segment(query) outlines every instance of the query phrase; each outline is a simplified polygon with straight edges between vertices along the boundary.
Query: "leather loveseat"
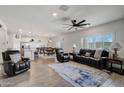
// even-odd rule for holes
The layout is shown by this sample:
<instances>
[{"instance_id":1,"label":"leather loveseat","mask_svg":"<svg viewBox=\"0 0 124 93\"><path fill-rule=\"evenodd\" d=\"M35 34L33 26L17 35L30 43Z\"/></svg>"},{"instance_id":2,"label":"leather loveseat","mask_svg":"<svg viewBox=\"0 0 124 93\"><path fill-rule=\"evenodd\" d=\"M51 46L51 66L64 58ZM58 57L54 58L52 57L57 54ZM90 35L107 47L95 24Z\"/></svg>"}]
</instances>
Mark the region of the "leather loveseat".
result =
<instances>
[{"instance_id":1,"label":"leather loveseat","mask_svg":"<svg viewBox=\"0 0 124 93\"><path fill-rule=\"evenodd\" d=\"M30 59L28 58L21 58L21 60L20 61L15 63L16 62L12 62L10 55L15 54L21 53L17 50L8 50L2 53L3 59L3 64L5 73L9 76L12 76L20 73L28 70L29 68L30 70Z\"/></svg>"},{"instance_id":2,"label":"leather loveseat","mask_svg":"<svg viewBox=\"0 0 124 93\"><path fill-rule=\"evenodd\" d=\"M102 52L100 56L100 58L96 58L94 57L96 50L86 49L80 49L79 53L74 55L74 61L78 62L79 63L84 64L95 67L101 69L102 69L106 68L107 64L107 59L109 55L109 52L105 51L107 50L102 50ZM90 56L86 56L87 51L89 54L90 52Z\"/></svg>"}]
</instances>

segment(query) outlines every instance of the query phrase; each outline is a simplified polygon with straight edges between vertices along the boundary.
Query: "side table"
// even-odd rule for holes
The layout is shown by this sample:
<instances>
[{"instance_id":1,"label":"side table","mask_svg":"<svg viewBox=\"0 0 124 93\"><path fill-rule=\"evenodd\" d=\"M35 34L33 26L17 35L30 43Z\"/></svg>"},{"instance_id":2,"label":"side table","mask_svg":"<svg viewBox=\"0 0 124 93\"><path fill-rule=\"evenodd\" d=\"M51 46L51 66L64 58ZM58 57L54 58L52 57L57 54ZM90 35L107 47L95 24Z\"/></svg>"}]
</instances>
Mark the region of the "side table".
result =
<instances>
[{"instance_id":1,"label":"side table","mask_svg":"<svg viewBox=\"0 0 124 93\"><path fill-rule=\"evenodd\" d=\"M107 64L108 62L108 67L111 72L114 72L112 71L119 73L120 74L124 74L123 63L124 63L124 59L123 58L119 58L115 59L109 58ZM119 65L119 68L113 67L113 64L118 65ZM110 68L109 66L110 63Z\"/></svg>"}]
</instances>

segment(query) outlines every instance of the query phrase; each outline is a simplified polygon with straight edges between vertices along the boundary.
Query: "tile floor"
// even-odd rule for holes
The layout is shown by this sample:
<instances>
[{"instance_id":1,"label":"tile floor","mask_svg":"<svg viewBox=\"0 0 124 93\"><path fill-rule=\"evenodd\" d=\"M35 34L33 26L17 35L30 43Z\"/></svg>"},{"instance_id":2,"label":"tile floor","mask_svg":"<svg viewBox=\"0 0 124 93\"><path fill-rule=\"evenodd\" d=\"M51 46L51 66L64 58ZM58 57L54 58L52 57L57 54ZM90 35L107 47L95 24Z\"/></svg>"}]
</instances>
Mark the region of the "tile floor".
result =
<instances>
[{"instance_id":1,"label":"tile floor","mask_svg":"<svg viewBox=\"0 0 124 93\"><path fill-rule=\"evenodd\" d=\"M0 82L1 86L8 87L73 87L70 83L66 81L60 76L51 68L47 65L50 64L54 64L56 62L54 58L50 58L46 59L47 58L43 59L45 58L40 58L36 60L31 63L31 69L28 71L10 78L4 77L0 78ZM124 87L124 77L123 75L115 74L117 73L113 73L109 76L111 77L101 86L104 87ZM97 70L98 70L98 69L84 65L78 63L72 62L70 63L74 64L78 66L87 67L88 69Z\"/></svg>"}]
</instances>

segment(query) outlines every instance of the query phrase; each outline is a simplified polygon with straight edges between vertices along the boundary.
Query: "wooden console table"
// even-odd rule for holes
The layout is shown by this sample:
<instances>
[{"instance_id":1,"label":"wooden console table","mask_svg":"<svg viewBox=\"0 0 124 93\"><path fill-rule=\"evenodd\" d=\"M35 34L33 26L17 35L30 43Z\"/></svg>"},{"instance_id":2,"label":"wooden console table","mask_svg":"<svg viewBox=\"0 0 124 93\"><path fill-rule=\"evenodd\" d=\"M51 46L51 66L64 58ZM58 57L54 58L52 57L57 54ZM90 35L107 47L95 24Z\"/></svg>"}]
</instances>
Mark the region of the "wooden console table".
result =
<instances>
[{"instance_id":1,"label":"wooden console table","mask_svg":"<svg viewBox=\"0 0 124 93\"><path fill-rule=\"evenodd\" d=\"M108 67L111 72L114 72L112 71L117 72L121 74L124 74L123 63L124 63L124 59L122 58L113 59L109 58L107 64L108 62ZM113 64L120 65L120 68L117 68L113 67ZM110 62L110 66L109 68L109 64Z\"/></svg>"}]
</instances>

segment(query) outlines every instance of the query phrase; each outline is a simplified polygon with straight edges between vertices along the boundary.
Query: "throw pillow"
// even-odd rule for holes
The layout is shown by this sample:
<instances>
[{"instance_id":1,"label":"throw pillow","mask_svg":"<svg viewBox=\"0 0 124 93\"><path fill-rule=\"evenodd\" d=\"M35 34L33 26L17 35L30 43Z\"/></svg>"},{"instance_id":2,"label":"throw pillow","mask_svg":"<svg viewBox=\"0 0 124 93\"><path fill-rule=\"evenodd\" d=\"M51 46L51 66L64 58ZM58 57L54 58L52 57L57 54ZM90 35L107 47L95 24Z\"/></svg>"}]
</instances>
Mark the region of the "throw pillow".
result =
<instances>
[{"instance_id":1,"label":"throw pillow","mask_svg":"<svg viewBox=\"0 0 124 93\"><path fill-rule=\"evenodd\" d=\"M103 50L102 49L98 49L95 51L94 58L100 58L102 54Z\"/></svg>"},{"instance_id":2,"label":"throw pillow","mask_svg":"<svg viewBox=\"0 0 124 93\"><path fill-rule=\"evenodd\" d=\"M85 55L86 57L90 57L90 54L92 53L86 52Z\"/></svg>"},{"instance_id":3,"label":"throw pillow","mask_svg":"<svg viewBox=\"0 0 124 93\"><path fill-rule=\"evenodd\" d=\"M12 61L12 62L16 63L20 61L21 59L21 54L17 53L17 54L10 55L10 57Z\"/></svg>"}]
</instances>

